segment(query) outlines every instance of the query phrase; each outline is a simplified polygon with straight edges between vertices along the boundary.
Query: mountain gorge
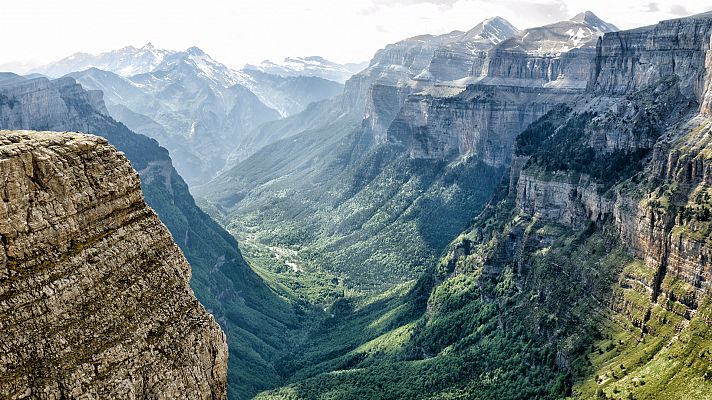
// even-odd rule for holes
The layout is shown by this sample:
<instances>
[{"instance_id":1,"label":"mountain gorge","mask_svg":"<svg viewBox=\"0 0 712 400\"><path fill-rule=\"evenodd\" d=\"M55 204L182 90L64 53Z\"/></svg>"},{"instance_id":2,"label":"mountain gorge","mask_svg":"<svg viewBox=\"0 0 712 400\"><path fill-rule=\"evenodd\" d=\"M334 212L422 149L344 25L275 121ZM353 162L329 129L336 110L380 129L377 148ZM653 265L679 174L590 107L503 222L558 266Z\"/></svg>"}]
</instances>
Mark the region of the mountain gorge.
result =
<instances>
[{"instance_id":1,"label":"mountain gorge","mask_svg":"<svg viewBox=\"0 0 712 400\"><path fill-rule=\"evenodd\" d=\"M441 399L712 399L712 70L712 11L624 31L586 10L570 19L520 30L501 17L488 18L466 31L412 37L383 47L367 65L342 65L317 57L294 58L231 69L196 47L181 51L129 47L94 56L79 53L36 71L59 79L0 73L0 130L0 171L0 320L0 398Z\"/></svg>"},{"instance_id":2,"label":"mountain gorge","mask_svg":"<svg viewBox=\"0 0 712 400\"><path fill-rule=\"evenodd\" d=\"M621 33L588 11L566 21L512 33L484 51L474 74L472 58L462 63L461 74L432 74L433 61L448 51L462 34L414 38L379 51L370 67L347 82L343 96L332 103L343 112L326 123L314 123L329 107L311 111L308 128L255 154L196 191L213 213L250 248L250 258L261 262L278 283L302 275L325 273L345 291L331 305L321 325L309 328L309 337L296 342L282 360L288 385L259 398L310 398L333 392L336 397L421 398L464 397L477 393L478 398L658 398L708 398L707 321L708 228L707 93L711 17L703 14ZM280 262L263 262L260 249L289 248L288 264L301 266L299 270L280 269ZM426 55L427 61L408 54Z\"/></svg>"},{"instance_id":3,"label":"mountain gorge","mask_svg":"<svg viewBox=\"0 0 712 400\"><path fill-rule=\"evenodd\" d=\"M587 13L572 20L520 32L500 17L484 21L470 31L412 38L389 46L378 52L367 69L347 81L342 97L334 100L332 106L341 110L336 119L327 119L264 149L206 185L196 188L196 193L218 207L234 225L227 228L238 231L259 225L258 242L287 246L299 252L301 256L355 284L369 286L376 282L392 285L417 277L428 263L433 263L450 240L464 227L489 198L510 162L514 139L521 131L557 104L569 101L584 92L589 71L580 67L591 63L596 55L595 44L606 24ZM478 81L452 91L452 83L434 80L426 87L422 80L441 52L456 46L479 46L469 61L458 66L462 72L476 76ZM511 41L541 47L563 36L568 41L582 30L571 50L534 53L511 48ZM538 64L559 65L561 59L569 60L556 75L537 75ZM503 78L502 60L512 65L531 66L531 70L510 67L511 75ZM295 118L268 125L275 131ZM476 58L482 72L471 73ZM408 243L409 252L402 252L402 243Z\"/></svg>"}]
</instances>

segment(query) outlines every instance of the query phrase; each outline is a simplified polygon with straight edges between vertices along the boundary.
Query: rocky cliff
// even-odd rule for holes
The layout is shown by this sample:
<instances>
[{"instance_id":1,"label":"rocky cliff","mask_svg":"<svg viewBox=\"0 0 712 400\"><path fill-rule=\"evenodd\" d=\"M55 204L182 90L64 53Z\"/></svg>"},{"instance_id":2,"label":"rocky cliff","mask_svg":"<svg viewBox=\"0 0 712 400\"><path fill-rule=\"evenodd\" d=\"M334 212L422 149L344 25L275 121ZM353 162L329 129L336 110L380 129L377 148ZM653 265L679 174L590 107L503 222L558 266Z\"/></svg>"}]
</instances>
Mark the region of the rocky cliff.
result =
<instances>
[{"instance_id":1,"label":"rocky cliff","mask_svg":"<svg viewBox=\"0 0 712 400\"><path fill-rule=\"evenodd\" d=\"M647 185L639 182L640 177L618 176L634 179L627 189L608 190L612 176L601 176L591 179L590 171L569 169L566 173L542 167L547 161L536 159L518 175L517 203L521 210L578 227L585 221L597 222L608 221L615 226L621 239L636 256L644 260L654 279L646 283L652 301L657 302L661 292L670 303L668 307L689 318L708 291L710 257L705 237L709 233L704 213L707 207L705 194L711 182L709 160L709 123L706 119L705 88L710 79L706 67L712 31L712 16L701 16L662 22L655 26L605 35L598 45L598 56L588 85L591 97L576 102L575 113L590 113L591 121L575 128L570 118L558 135L570 128L587 143L593 158L607 156L612 163L619 154L639 154L641 160L627 159L635 165L645 165L640 175L649 180ZM672 307L675 302L685 307Z\"/></svg>"},{"instance_id":2,"label":"rocky cliff","mask_svg":"<svg viewBox=\"0 0 712 400\"><path fill-rule=\"evenodd\" d=\"M596 43L601 34L616 29L587 11L569 20L545 26L525 30L497 44L481 56L482 69L460 84L470 82L466 90L453 95L451 91L439 89L438 84L402 101L404 105L384 136L390 141L407 144L411 157L449 160L462 155L474 155L493 167L510 164L514 140L526 127L558 104L571 101L584 92L596 55ZM439 85L452 85L457 83L450 82Z\"/></svg>"},{"instance_id":3,"label":"rocky cliff","mask_svg":"<svg viewBox=\"0 0 712 400\"><path fill-rule=\"evenodd\" d=\"M488 50L518 33L518 30L503 18L495 17L482 22L467 32L455 31L442 35L422 35L397 42L378 51L367 68L354 76L346 82L342 101L344 109L360 113L365 106L364 117L366 126L379 142L385 139L386 130L409 94L413 93L443 82L453 85L452 81L481 75Z\"/></svg>"},{"instance_id":4,"label":"rocky cliff","mask_svg":"<svg viewBox=\"0 0 712 400\"><path fill-rule=\"evenodd\" d=\"M388 141L406 145L412 158L423 159L452 160L462 155L472 155L489 165L497 167L509 165L511 159L513 143L518 134L557 104L578 97L579 91L560 89L556 91L524 87L506 87L483 85L471 88L456 96L443 98L428 96L412 96L408 98L387 131L386 137Z\"/></svg>"},{"instance_id":5,"label":"rocky cliff","mask_svg":"<svg viewBox=\"0 0 712 400\"><path fill-rule=\"evenodd\" d=\"M683 94L700 102L705 91L707 53L710 48L710 35L712 24L712 17L703 14L698 16L665 21L653 26L608 34L601 39L597 47L598 55L588 83L589 89L602 94L615 94L619 95L634 92L652 84L659 80L673 75L680 77Z\"/></svg>"},{"instance_id":6,"label":"rocky cliff","mask_svg":"<svg viewBox=\"0 0 712 400\"><path fill-rule=\"evenodd\" d=\"M421 321L407 327L410 335L402 357L437 366L438 360L449 370L467 371L472 380L460 394L477 387L478 393L498 393L489 397L554 398L653 398L658 399L709 398L711 392L712 284L712 131L708 111L710 14L664 22L654 27L605 35L595 50L589 82L576 88L565 104L553 105L514 139L510 173L473 225L454 241L448 254L418 284L432 285ZM456 97L415 100L412 95L387 133L390 140L409 146L411 155L421 158L440 157L451 160L463 153L483 157L476 147L461 146L480 139L466 134L475 131L484 118L468 112L460 99L474 89L470 88ZM407 362L392 362L370 354L355 368L408 368ZM470 103L503 103L494 90L488 96L470 96ZM474 365L483 365L497 374L470 373ZM551 386L536 390L531 382L549 382ZM510 351L517 355L496 360L489 358ZM557 378L534 378L548 372ZM444 360L456 353L457 360ZM518 376L527 381L519 386Z\"/></svg>"},{"instance_id":7,"label":"rocky cliff","mask_svg":"<svg viewBox=\"0 0 712 400\"><path fill-rule=\"evenodd\" d=\"M517 156L509 183L516 218L510 221L509 240L518 250L499 259L519 266L523 279L541 279L527 275L536 252L547 251L558 236L547 233L530 236L543 223L551 233L556 225L583 236L600 234L625 251L607 271L601 267L607 256L596 256L596 280L610 272L610 288L594 295L611 319L622 318L614 330L640 337L639 342L626 345L608 360L626 365L631 353L650 352L640 363L625 367L625 378L604 370L611 365L597 365L599 375L576 389L582 397L596 389L607 396L624 390L636 397L654 393L657 398L675 398L688 391L700 397L705 391L688 383L705 378L709 360L702 355L704 344L688 338L709 336L712 324L709 314L712 272L712 199L711 124L708 116L706 87L711 79L708 73L712 14L663 22L653 27L608 34L600 40L587 94L563 107L559 107L526 129L517 140ZM566 262L567 280L581 280L581 285L593 285L586 269L587 261L581 261L582 268ZM656 367L667 374L665 380L653 373L655 389L634 385ZM673 367L660 360L682 358L694 353L700 360L698 364L689 361L683 366ZM645 344L649 340L667 342L664 348L652 348ZM576 356L569 353L559 362L564 366ZM609 245L609 251L615 252L615 245ZM575 246L583 246L583 238Z\"/></svg>"},{"instance_id":8,"label":"rocky cliff","mask_svg":"<svg viewBox=\"0 0 712 400\"><path fill-rule=\"evenodd\" d=\"M226 399L227 349L225 337L215 321L198 302L189 286L190 267L166 228L143 200L138 176L126 158L101 138L81 134L17 131L1 131L0 136L0 165L3 200L0 204L0 318L1 324L0 393L3 398L101 398Z\"/></svg>"}]
</instances>

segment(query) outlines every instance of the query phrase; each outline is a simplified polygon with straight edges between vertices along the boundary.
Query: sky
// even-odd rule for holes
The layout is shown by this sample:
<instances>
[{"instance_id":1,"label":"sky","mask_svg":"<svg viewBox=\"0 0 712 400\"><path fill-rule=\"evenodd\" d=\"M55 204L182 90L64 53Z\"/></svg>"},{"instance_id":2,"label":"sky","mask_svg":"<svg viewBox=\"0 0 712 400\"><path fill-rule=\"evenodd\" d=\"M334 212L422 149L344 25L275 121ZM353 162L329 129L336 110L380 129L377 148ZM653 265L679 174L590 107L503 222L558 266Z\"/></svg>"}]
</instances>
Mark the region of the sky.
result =
<instances>
[{"instance_id":1,"label":"sky","mask_svg":"<svg viewBox=\"0 0 712 400\"><path fill-rule=\"evenodd\" d=\"M0 35L3 39L0 54L0 66L10 69L8 63L20 61L31 64L48 63L77 52L98 53L132 45L138 47L150 42L159 47L174 50L183 50L191 46L198 46L216 59L234 68L240 68L246 63L257 63L265 59L280 60L288 56L319 55L339 63L368 61L376 51L389 43L424 33L440 34L456 30L467 30L486 18L500 16L522 29L571 18L579 12L588 10L623 29L653 24L661 20L712 10L712 0L361 0L175 0L171 1L143 0L83 0L61 1L31 0L0 0Z\"/></svg>"}]
</instances>

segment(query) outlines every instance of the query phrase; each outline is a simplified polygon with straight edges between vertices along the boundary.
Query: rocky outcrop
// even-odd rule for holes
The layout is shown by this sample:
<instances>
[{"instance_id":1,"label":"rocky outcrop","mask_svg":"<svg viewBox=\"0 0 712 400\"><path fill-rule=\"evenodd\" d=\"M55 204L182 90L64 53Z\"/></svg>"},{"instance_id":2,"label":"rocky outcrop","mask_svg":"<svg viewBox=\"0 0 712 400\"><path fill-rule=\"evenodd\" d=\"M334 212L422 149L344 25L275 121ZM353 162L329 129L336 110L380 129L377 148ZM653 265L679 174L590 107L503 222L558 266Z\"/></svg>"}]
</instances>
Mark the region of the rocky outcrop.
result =
<instances>
[{"instance_id":1,"label":"rocky outcrop","mask_svg":"<svg viewBox=\"0 0 712 400\"><path fill-rule=\"evenodd\" d=\"M507 166L511 161L514 141L519 133L559 103L575 99L580 93L574 90L553 90L522 87L503 87L484 85L477 85L454 97L442 98L427 96L412 96L408 98L400 112L389 128L387 134L388 141L406 144L412 158L451 160L462 155L473 155L487 164L493 166Z\"/></svg>"},{"instance_id":2,"label":"rocky outcrop","mask_svg":"<svg viewBox=\"0 0 712 400\"><path fill-rule=\"evenodd\" d=\"M189 287L190 267L168 231L144 202L138 176L126 158L101 138L82 134L17 131L0 131L0 140L0 293L0 397L11 399L129 399L144 398L167 399L226 399L227 350L225 337L214 320L197 301Z\"/></svg>"},{"instance_id":3,"label":"rocky outcrop","mask_svg":"<svg viewBox=\"0 0 712 400\"><path fill-rule=\"evenodd\" d=\"M564 179L542 180L523 171L518 175L516 190L517 204L520 211L530 215L535 215L546 220L553 221L566 225L578 228L584 227L587 222L596 222L609 217L613 207L613 202L598 193L598 185L587 176L583 175L576 179L567 179L566 175L559 177Z\"/></svg>"},{"instance_id":4,"label":"rocky outcrop","mask_svg":"<svg viewBox=\"0 0 712 400\"><path fill-rule=\"evenodd\" d=\"M186 184L173 166L169 153L154 140L134 132L101 111L104 103L91 104L91 92L86 91L72 79L49 80L44 78L28 79L12 74L0 74L0 129L19 129L86 132L104 137L130 160L132 167L139 172L145 200L170 231L192 268L191 284L197 297L221 324L230 342L228 393L229 399L248 398L272 385L279 379L268 363L275 349L264 345L264 336L276 338L288 331L284 324L290 323L291 311L246 263L234 238L197 206ZM260 318L274 322L255 326L244 326L243 321L254 321ZM244 351L255 348L256 353Z\"/></svg>"},{"instance_id":5,"label":"rocky outcrop","mask_svg":"<svg viewBox=\"0 0 712 400\"><path fill-rule=\"evenodd\" d=\"M712 15L701 15L693 17L664 21L656 25L637 29L606 34L598 44L596 61L589 80L589 90L599 94L620 95L631 93L644 88L666 77L676 76L681 79L681 91L688 97L700 103L705 91L707 54L710 47L710 36L712 32Z\"/></svg>"},{"instance_id":6,"label":"rocky outcrop","mask_svg":"<svg viewBox=\"0 0 712 400\"><path fill-rule=\"evenodd\" d=\"M385 142L388 129L402 108L410 92L410 88L385 85L375 84L370 87L367 95L363 121L363 127L366 132L374 137L377 142Z\"/></svg>"}]
</instances>

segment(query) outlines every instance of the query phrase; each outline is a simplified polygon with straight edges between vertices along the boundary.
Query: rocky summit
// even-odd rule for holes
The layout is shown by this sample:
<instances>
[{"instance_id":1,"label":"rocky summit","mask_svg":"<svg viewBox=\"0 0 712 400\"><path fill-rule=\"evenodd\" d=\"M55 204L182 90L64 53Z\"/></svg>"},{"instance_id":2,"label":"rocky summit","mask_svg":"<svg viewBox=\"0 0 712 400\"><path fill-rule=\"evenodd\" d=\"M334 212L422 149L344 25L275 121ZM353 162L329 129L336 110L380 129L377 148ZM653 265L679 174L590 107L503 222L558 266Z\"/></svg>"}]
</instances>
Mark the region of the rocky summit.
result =
<instances>
[{"instance_id":1,"label":"rocky summit","mask_svg":"<svg viewBox=\"0 0 712 400\"><path fill-rule=\"evenodd\" d=\"M213 318L198 301L188 285L191 273L190 267L168 231L144 200L138 176L125 156L99 137L76 133L20 131L0 131L0 322L0 397L4 399L138 399L226 399L227 349L225 336Z\"/></svg>"}]
</instances>

